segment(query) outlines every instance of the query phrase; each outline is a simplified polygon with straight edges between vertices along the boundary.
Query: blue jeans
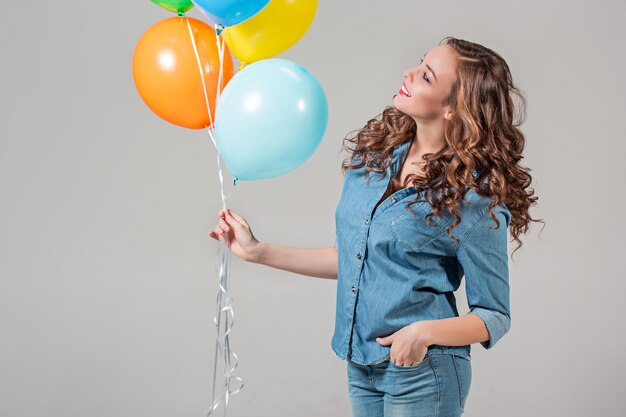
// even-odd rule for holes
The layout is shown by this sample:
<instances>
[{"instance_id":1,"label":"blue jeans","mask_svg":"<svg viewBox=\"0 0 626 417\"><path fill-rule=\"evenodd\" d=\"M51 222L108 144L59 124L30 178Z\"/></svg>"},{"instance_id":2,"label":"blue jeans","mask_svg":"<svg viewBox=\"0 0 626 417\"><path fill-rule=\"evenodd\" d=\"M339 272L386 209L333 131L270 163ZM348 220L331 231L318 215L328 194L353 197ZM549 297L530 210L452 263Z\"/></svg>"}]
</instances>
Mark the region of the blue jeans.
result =
<instances>
[{"instance_id":1,"label":"blue jeans","mask_svg":"<svg viewBox=\"0 0 626 417\"><path fill-rule=\"evenodd\" d=\"M457 417L461 415L470 389L472 375L470 358L448 352L445 346L430 346L424 359L419 364L411 366L402 366L391 363L389 359L375 365L361 365L348 360L347 367L349 395L353 417Z\"/></svg>"}]
</instances>

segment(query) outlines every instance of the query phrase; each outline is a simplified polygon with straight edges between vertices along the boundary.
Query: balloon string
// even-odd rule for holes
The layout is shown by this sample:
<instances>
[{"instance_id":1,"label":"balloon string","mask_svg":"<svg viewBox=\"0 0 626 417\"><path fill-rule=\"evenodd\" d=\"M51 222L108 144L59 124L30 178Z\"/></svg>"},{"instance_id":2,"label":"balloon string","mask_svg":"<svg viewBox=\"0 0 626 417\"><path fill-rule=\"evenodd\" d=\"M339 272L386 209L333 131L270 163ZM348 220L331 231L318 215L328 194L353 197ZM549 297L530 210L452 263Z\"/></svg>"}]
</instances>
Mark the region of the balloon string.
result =
<instances>
[{"instance_id":1,"label":"balloon string","mask_svg":"<svg viewBox=\"0 0 626 417\"><path fill-rule=\"evenodd\" d=\"M224 415L226 417L229 395L239 393L244 386L242 378L232 375L237 366L237 355L230 348L228 335L234 323L234 312L232 306L233 299L229 296L230 276L230 251L226 243L230 236L226 233L217 250L218 259L220 259L220 268L218 274L218 292L216 304L216 313L214 317L214 322L216 326L216 341L212 395L212 407L206 416L210 416L224 399ZM191 26L189 20L185 17L201 77L204 95L210 121L210 125L207 130L217 152L217 162L222 202L222 208L226 211L226 202L228 198L225 194L220 152L213 134L214 126L202 65ZM224 379L223 392L216 402L215 394L217 375L217 362L218 352L222 354L224 362ZM218 35L216 40L220 64L217 86L216 99L216 110L218 106L223 76L223 60L224 48ZM238 379L241 383L239 388L233 391L230 390L231 378ZM224 313L225 331L221 334L221 323L222 313ZM235 360L234 364L231 368L231 353ZM216 31L219 29L216 24ZM228 316L230 313L230 321Z\"/></svg>"}]
</instances>

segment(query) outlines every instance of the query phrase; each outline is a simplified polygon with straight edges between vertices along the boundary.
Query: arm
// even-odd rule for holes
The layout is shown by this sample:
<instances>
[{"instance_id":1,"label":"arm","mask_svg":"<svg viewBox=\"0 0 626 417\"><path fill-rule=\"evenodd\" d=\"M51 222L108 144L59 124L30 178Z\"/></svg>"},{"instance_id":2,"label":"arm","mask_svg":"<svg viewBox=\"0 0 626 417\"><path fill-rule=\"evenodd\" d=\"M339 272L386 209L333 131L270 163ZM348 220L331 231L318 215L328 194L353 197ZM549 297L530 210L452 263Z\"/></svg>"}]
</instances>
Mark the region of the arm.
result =
<instances>
[{"instance_id":1,"label":"arm","mask_svg":"<svg viewBox=\"0 0 626 417\"><path fill-rule=\"evenodd\" d=\"M269 243L259 242L258 247L249 259L249 262L257 263L303 275L321 278L333 279L337 279L338 269L338 253L336 247L312 248L296 248L283 246Z\"/></svg>"},{"instance_id":2,"label":"arm","mask_svg":"<svg viewBox=\"0 0 626 417\"><path fill-rule=\"evenodd\" d=\"M429 320L422 324L423 328L418 333L423 339L426 346L434 344L445 346L462 346L470 344L487 342L489 339L489 334L484 322L476 315L469 313L459 317L454 317L436 320Z\"/></svg>"},{"instance_id":3,"label":"arm","mask_svg":"<svg viewBox=\"0 0 626 417\"><path fill-rule=\"evenodd\" d=\"M476 224L460 244L457 253L458 260L465 274L466 291L470 312L463 316L429 321L426 325L425 336L429 344L456 346L480 342L485 349L491 349L510 329L509 277L507 247L507 232L510 216L508 209L502 206L496 206L493 213L500 223L498 229L489 229L496 226L486 210Z\"/></svg>"},{"instance_id":4,"label":"arm","mask_svg":"<svg viewBox=\"0 0 626 417\"><path fill-rule=\"evenodd\" d=\"M261 242L253 235L250 225L242 216L228 209L218 211L219 220L217 226L209 233L211 237L227 244L231 251L245 261L262 264L272 267L304 275L322 278L336 279L338 274L338 253L336 247L312 248L294 248Z\"/></svg>"}]
</instances>

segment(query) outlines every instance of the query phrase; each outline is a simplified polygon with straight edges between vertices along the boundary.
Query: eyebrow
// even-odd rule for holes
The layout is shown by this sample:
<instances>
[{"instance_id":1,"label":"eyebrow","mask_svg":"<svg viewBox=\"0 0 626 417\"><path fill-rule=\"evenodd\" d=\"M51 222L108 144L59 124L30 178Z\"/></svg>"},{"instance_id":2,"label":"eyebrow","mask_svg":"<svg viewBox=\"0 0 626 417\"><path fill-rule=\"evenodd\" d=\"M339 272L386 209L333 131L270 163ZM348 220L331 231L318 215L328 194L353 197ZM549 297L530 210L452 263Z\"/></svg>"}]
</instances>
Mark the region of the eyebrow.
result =
<instances>
[{"instance_id":1,"label":"eyebrow","mask_svg":"<svg viewBox=\"0 0 626 417\"><path fill-rule=\"evenodd\" d=\"M426 65L427 67L431 72L435 78L438 84L438 80L437 77L435 73L432 69L427 63ZM425 57L426 53L423 55L423 59Z\"/></svg>"}]
</instances>

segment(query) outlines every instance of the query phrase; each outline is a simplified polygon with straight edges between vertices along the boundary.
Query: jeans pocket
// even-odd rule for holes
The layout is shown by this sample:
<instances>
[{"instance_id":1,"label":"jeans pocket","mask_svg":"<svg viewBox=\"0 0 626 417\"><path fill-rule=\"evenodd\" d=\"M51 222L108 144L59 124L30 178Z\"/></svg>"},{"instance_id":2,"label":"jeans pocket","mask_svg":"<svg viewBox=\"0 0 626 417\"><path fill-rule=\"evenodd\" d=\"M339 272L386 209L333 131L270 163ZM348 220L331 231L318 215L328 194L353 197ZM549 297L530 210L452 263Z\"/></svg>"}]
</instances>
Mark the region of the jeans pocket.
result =
<instances>
[{"instance_id":1,"label":"jeans pocket","mask_svg":"<svg viewBox=\"0 0 626 417\"><path fill-rule=\"evenodd\" d=\"M408 370L413 370L418 369L426 365L429 361L430 360L428 355L424 357L424 358L421 362L416 365L406 366L397 365L391 361L391 357L389 360L390 366L391 366L397 369Z\"/></svg>"},{"instance_id":2,"label":"jeans pocket","mask_svg":"<svg viewBox=\"0 0 626 417\"><path fill-rule=\"evenodd\" d=\"M469 393L472 377L471 363L471 359L467 358L463 356L452 355L454 365L458 381L459 390L460 406L463 410Z\"/></svg>"}]
</instances>

